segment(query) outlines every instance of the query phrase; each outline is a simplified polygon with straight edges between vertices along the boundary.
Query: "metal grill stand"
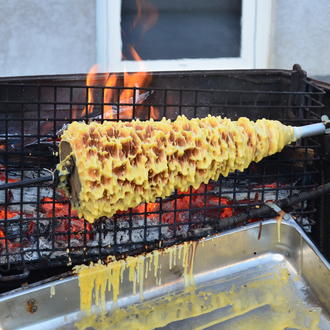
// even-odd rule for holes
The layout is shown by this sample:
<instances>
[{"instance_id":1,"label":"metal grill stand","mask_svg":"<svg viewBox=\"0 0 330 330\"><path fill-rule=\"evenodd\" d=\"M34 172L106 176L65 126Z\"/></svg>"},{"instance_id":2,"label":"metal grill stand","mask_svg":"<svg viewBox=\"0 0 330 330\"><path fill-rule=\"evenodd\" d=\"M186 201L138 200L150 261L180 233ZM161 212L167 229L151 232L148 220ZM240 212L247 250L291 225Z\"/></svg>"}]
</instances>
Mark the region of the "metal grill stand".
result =
<instances>
[{"instance_id":1,"label":"metal grill stand","mask_svg":"<svg viewBox=\"0 0 330 330\"><path fill-rule=\"evenodd\" d=\"M203 117L209 114L225 116L234 119L245 116L253 120L260 118L276 119L293 126L300 126L317 123L324 111L323 100L324 90L309 80L297 65L292 71L273 70L221 71L209 72L155 73L150 88L124 87L120 78L118 87L103 87L97 83L104 80L104 75L97 76L95 86L85 86L85 76L64 76L29 78L0 78L0 184L8 184L7 188L0 191L0 271L3 276L22 271L77 264L97 259L112 254L117 255L132 254L183 241L193 230L211 227L216 231L224 218L232 215L237 216L265 203L289 197L298 192L310 191L323 183L323 140L319 137L308 137L288 147L281 153L266 159L241 173L234 173L229 176L187 192L176 192L171 196L116 215L110 219L101 219L92 225L77 217L68 200L53 187L42 181L50 178L45 168L52 171L58 160L57 155L58 137L64 125L76 120L130 120L134 118L149 119L153 109L157 109L159 118L164 116L173 119L182 114L188 117ZM315 201L301 201L295 205L291 213L306 230L313 231L313 224L325 221L320 217L324 205L317 205ZM132 98L121 103L120 96L123 90L131 90ZM9 185L26 179L30 179L29 186L21 186L18 182L15 188ZM109 102L104 102L104 96L111 88L113 97ZM113 119L106 119L105 113L110 109L114 115ZM131 117L127 118L127 109L131 109Z\"/></svg>"}]
</instances>

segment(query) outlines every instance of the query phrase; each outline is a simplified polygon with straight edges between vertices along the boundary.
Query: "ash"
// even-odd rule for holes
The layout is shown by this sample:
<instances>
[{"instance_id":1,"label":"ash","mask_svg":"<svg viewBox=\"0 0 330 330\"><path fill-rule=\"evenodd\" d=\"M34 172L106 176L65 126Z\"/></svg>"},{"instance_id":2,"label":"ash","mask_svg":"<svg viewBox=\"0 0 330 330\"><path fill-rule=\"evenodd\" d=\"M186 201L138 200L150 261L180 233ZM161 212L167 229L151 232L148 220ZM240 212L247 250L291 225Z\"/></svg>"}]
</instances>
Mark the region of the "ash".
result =
<instances>
[{"instance_id":1,"label":"ash","mask_svg":"<svg viewBox=\"0 0 330 330\"><path fill-rule=\"evenodd\" d=\"M7 197L6 194L6 190L0 190L0 205L4 205L6 202L9 206L9 210L13 212L18 212L28 214L35 215L37 201L44 197L53 197L53 191L52 187L35 186L31 187L18 188L7 190ZM35 171L24 171L22 176L20 172L10 171L8 177L8 179L19 181L21 180L34 178L39 177ZM49 175L49 171L41 171L40 177ZM0 179L0 185L6 182Z\"/></svg>"},{"instance_id":2,"label":"ash","mask_svg":"<svg viewBox=\"0 0 330 330\"><path fill-rule=\"evenodd\" d=\"M163 240L165 240L181 236L182 237L187 234L189 225L176 226L177 230L174 230L173 226L169 224L164 224L160 225L152 219L142 219L137 216L133 216L131 221L122 219L116 224L112 221L107 221L103 224L104 226L103 233L97 233L95 239L87 243L89 247L98 246L100 241L102 243L102 247L111 247L114 245L119 245L118 251L123 252L128 251L128 248L124 246L133 243L148 243Z\"/></svg>"},{"instance_id":3,"label":"ash","mask_svg":"<svg viewBox=\"0 0 330 330\"><path fill-rule=\"evenodd\" d=\"M291 192L287 185L283 184L278 184L278 188L281 188L277 192L266 186L268 185L263 186L258 183L253 183L246 181L241 180L239 187L234 179L227 179L222 182L221 187L221 195L230 199L233 199L233 195L235 195L234 199L239 201L244 200L254 200L273 201L286 198L293 194L299 193L299 190L293 189ZM213 190L217 193L219 193L219 188L218 186ZM233 191L233 187L236 187L235 191ZM293 186L296 184L294 182Z\"/></svg>"}]
</instances>

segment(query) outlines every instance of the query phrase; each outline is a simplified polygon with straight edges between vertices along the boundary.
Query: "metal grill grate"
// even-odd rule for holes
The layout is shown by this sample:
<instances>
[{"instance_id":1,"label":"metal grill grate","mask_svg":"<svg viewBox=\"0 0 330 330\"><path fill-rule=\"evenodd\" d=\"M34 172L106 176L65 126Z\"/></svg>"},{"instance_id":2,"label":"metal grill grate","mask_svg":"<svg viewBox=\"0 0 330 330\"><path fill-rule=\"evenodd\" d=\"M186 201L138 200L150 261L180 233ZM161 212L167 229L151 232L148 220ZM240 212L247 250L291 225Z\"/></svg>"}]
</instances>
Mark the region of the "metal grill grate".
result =
<instances>
[{"instance_id":1,"label":"metal grill grate","mask_svg":"<svg viewBox=\"0 0 330 330\"><path fill-rule=\"evenodd\" d=\"M53 187L43 183L0 192L0 265L3 272L13 269L29 269L79 263L113 254L133 253L175 243L195 236L197 230L209 227L229 215L236 214L269 200L274 200L291 195L295 192L309 190L322 182L322 144L319 138L308 138L286 148L283 152L252 165L243 173L234 173L229 176L187 192L176 192L167 199L159 199L154 203L144 204L132 210L116 214L112 219L101 219L92 225L76 217L67 199ZM298 80L292 79L291 74L276 83L275 74L266 81L256 75L252 82L243 74L236 73L235 79L226 75L226 79L241 80L237 89L226 90L207 86L202 89L186 88L167 88L170 83L165 74L163 80L166 87L138 88L87 86L45 81L36 83L26 82L0 82L0 179L2 183L45 175L47 169L53 169L58 157L52 153L57 151L58 135L63 126L75 120L131 120L136 117L145 120L156 116L174 119L182 113L188 117L204 117L209 114L226 116L233 119L243 116L253 119L264 118L281 120L284 124L303 125L319 121L323 107L322 100L324 92L304 77ZM318 220L319 214L314 202L305 202L296 206L292 212L305 229L310 231L314 222ZM123 102L120 97L123 90L131 90L132 97ZM110 102L103 102L111 89L112 97ZM110 111L114 118L110 119Z\"/></svg>"}]
</instances>

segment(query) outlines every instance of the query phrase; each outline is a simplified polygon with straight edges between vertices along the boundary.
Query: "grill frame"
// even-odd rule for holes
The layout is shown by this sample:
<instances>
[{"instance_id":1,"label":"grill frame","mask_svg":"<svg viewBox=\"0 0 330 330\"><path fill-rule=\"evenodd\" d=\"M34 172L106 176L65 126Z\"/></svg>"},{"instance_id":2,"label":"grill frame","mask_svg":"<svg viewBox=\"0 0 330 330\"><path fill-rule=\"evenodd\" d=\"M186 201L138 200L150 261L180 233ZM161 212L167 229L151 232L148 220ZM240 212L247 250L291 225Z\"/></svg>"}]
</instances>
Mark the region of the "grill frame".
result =
<instances>
[{"instance_id":1,"label":"grill frame","mask_svg":"<svg viewBox=\"0 0 330 330\"><path fill-rule=\"evenodd\" d=\"M151 105L158 106L162 112L172 119L182 112L193 118L199 115L198 110L208 108L212 111L222 109L222 114L237 114L234 118L242 115L238 110L250 108L249 117L261 118L260 113L276 111L291 117L283 118L277 113L266 118L281 120L292 125L303 125L319 121L324 107L323 102L324 90L313 83L297 65L292 71L278 70L258 70L169 73L154 73L152 88L131 88L135 97L138 92L154 92L149 97L157 99L147 100ZM73 102L74 90L81 90L80 99L89 88L84 86L85 75L19 78L0 78L0 117L4 120L0 131L10 132L11 123L15 122L20 123L20 128L23 132L30 122L35 123L29 130L37 130L35 135L28 134L14 135L18 140L18 164L26 168L28 153L23 154L22 145L27 145L33 137L39 140L48 136L41 136L42 122L40 117L52 108L54 112L49 121L53 129L50 138L54 138L61 125L71 121L57 116L59 112L66 111L72 117L74 104L81 107L94 106L96 110L104 110L104 103L100 102L87 103L86 92L84 101ZM0 272L4 275L13 271L37 269L75 264L94 260L112 254L119 255L134 254L151 250L158 247L180 242L186 239L195 239L188 233L179 237L176 232L183 224L179 222L174 223L174 236L165 241L161 239L150 242L146 240L147 232L151 228L147 221L148 212L141 212L145 223L138 229L143 231L145 240L140 244L132 244L133 212L129 213L129 239L127 251L123 251L124 244L116 244L107 250L102 246L103 242L99 239L99 245L92 253L80 252L87 244L87 235L99 233L99 238L104 232L104 223L96 224L91 233L85 223L82 231L77 232L67 231L56 232L56 225L64 218L68 218L69 229L73 220L69 206L69 217L57 217L54 202L44 203L53 205L53 216L46 220L40 210L40 191L44 185L37 185L36 216L17 220L19 230L19 242L23 242L24 224L35 221L38 231L36 235L40 237L40 223L45 220L49 222L53 236L51 253L69 251L66 256L53 258L46 255L38 243L35 251L39 256L34 260L27 260L27 252L20 246L17 256L18 260L14 261L9 245L8 222L16 220L0 220L0 227L5 231L5 237L0 239L6 245L2 251ZM232 192L233 198L237 193L238 183L248 179L247 200L252 193L251 179L262 178L264 184L268 175L269 179L287 176L291 180L288 188L291 195L295 189L301 191L307 190L324 183L323 146L322 138L306 138L295 148L304 150L305 158L297 160L283 159L283 153L264 160L254 173L250 168L242 174L237 173L232 175L227 179L221 178L218 183L218 197L222 197L224 182L232 178L234 182ZM324 206L322 202L310 202L306 214L305 203L297 213L313 215L315 221L324 221L321 217ZM291 173L269 174L269 168L284 162ZM96 77L96 87L90 87L98 91L97 97L103 99L105 88L98 86L106 75L101 74ZM261 190L262 201L255 203L249 203L248 207L263 204L266 192L283 190L279 187L269 188L263 186ZM76 247L70 245L70 236L81 234L83 245ZM7 181L9 167L16 167L10 163L9 152L4 152L8 154L2 158L6 169L4 173ZM122 232L120 216L115 216L112 230L117 234ZM117 101L106 105L123 106L132 106L134 112L142 105L135 103L120 104L118 95ZM68 241L66 245L57 247L54 237L67 235ZM176 208L178 199L186 196L175 193L171 198L174 198L174 216L181 210ZM41 158L31 164L37 166L37 175L42 175L41 171L43 163ZM170 94L178 93L179 103L167 102ZM8 207L12 206L6 194L4 208L5 218L8 213ZM293 177L302 178L306 181L297 186L293 186ZM194 210L191 206L191 197L195 196L189 191L189 220ZM205 104L206 95L212 95L215 104ZM161 215L167 211L162 208L164 201L162 201L158 211L153 213ZM156 223L155 226L161 235L162 228L169 225ZM292 173L298 163L302 166L302 172ZM26 118L27 112L37 114L37 118ZM315 157L310 158L307 152L309 148L313 150ZM70 102L66 102L67 98L63 94L64 89L68 91ZM54 99L49 99L50 95L47 89L53 90ZM5 133L5 143L9 143L11 137ZM22 197L28 187L19 188ZM117 95L126 87L116 87ZM206 200L208 191L199 194ZM16 119L18 112L26 117ZM52 168L55 160L54 156L49 163ZM69 105L69 109L63 110L63 105ZM264 103L268 96L270 104ZM240 208L241 204L230 206ZM57 195L53 189L53 199ZM192 94L193 103L189 103ZM239 108L235 103L239 99ZM225 207L218 205L218 210ZM234 86L242 88L233 90ZM88 113L84 119L89 120ZM123 84L121 75L119 82ZM320 241L320 237L316 237L316 241ZM196 225L190 222L188 226ZM259 171L261 165L262 176ZM115 234L114 241L118 241ZM203 225L209 224L206 220ZM21 211L24 206L20 204ZM198 86L198 89L190 86ZM55 151L55 141L53 147Z\"/></svg>"}]
</instances>

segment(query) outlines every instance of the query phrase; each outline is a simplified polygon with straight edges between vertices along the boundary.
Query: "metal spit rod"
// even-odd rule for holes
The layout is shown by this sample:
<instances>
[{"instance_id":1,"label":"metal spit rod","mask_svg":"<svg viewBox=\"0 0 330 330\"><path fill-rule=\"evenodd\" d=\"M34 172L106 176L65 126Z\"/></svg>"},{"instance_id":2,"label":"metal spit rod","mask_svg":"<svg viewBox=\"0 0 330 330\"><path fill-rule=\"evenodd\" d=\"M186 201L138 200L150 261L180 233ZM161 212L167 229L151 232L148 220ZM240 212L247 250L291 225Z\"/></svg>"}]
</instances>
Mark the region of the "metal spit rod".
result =
<instances>
[{"instance_id":1,"label":"metal spit rod","mask_svg":"<svg viewBox=\"0 0 330 330\"><path fill-rule=\"evenodd\" d=\"M47 182L52 181L53 183L54 179L54 175L48 175L46 176L39 177L37 178L25 179L20 181L8 183L0 185L0 190L9 189L13 189L28 186L33 184Z\"/></svg>"},{"instance_id":2,"label":"metal spit rod","mask_svg":"<svg viewBox=\"0 0 330 330\"><path fill-rule=\"evenodd\" d=\"M246 223L250 219L258 219L266 217L272 217L279 214L279 210L284 210L289 208L296 204L301 202L315 199L330 192L330 183L326 183L317 187L313 190L302 192L286 198L278 200L275 202L270 203L266 203L261 207L248 210L243 213L222 219L209 226L204 228L192 229L188 235L195 238L204 236L206 234L210 234L214 232L214 230L220 231L227 230L232 227ZM283 217L285 220L285 211Z\"/></svg>"},{"instance_id":3,"label":"metal spit rod","mask_svg":"<svg viewBox=\"0 0 330 330\"><path fill-rule=\"evenodd\" d=\"M301 138L314 136L328 134L330 133L330 128L327 128L327 126L330 126L330 121L328 117L329 116L323 115L321 118L322 122L303 126L298 127L294 127L294 135L296 140L297 140Z\"/></svg>"},{"instance_id":4,"label":"metal spit rod","mask_svg":"<svg viewBox=\"0 0 330 330\"><path fill-rule=\"evenodd\" d=\"M330 183L326 183L326 184L318 186L316 189L309 191L302 192L286 198L276 201L275 205L281 209L285 209L303 201L312 200L330 192ZM267 204L259 208L251 209L250 211L228 218L223 219L218 225L217 229L221 229L240 224L250 219L263 217L274 213L274 208Z\"/></svg>"}]
</instances>

